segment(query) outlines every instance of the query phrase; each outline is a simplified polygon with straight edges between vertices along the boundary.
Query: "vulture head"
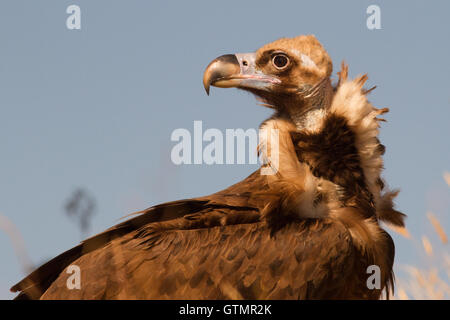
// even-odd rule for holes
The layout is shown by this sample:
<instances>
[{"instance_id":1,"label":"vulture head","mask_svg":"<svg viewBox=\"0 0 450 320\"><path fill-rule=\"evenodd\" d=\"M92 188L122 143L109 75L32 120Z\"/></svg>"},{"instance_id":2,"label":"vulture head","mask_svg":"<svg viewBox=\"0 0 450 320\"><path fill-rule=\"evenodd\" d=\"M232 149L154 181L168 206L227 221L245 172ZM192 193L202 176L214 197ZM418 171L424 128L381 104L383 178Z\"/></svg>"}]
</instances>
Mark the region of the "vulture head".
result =
<instances>
[{"instance_id":1,"label":"vulture head","mask_svg":"<svg viewBox=\"0 0 450 320\"><path fill-rule=\"evenodd\" d=\"M329 79L332 72L332 62L327 52L313 35L303 35L292 38L282 38L265 45L253 53L226 54L215 59L206 68L203 79L204 87L209 95L210 85L225 88L234 87L248 91L256 95L262 101L264 105L276 109L279 113L288 115L297 124L300 117L312 108L327 106L330 102L333 90Z\"/></svg>"}]
</instances>

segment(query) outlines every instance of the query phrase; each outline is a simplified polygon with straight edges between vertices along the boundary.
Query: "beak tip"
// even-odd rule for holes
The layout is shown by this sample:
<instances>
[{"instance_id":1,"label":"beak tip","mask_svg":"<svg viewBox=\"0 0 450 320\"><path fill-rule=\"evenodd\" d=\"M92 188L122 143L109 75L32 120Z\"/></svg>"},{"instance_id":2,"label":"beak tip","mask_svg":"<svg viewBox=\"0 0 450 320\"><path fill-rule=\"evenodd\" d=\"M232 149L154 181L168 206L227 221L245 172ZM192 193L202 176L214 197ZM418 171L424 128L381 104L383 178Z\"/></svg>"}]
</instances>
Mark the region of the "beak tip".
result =
<instances>
[{"instance_id":1,"label":"beak tip","mask_svg":"<svg viewBox=\"0 0 450 320\"><path fill-rule=\"evenodd\" d=\"M203 86L205 90L207 95L209 96L210 90L211 81L209 73L205 71L205 73L203 79Z\"/></svg>"},{"instance_id":2,"label":"beak tip","mask_svg":"<svg viewBox=\"0 0 450 320\"><path fill-rule=\"evenodd\" d=\"M217 86L217 80L225 78L231 75L240 74L240 65L236 55L232 54L227 54L219 57L213 60L207 67L204 73L203 78L203 84L208 97L210 92L210 86ZM233 87L235 85L227 85L227 86L223 84L219 87Z\"/></svg>"}]
</instances>

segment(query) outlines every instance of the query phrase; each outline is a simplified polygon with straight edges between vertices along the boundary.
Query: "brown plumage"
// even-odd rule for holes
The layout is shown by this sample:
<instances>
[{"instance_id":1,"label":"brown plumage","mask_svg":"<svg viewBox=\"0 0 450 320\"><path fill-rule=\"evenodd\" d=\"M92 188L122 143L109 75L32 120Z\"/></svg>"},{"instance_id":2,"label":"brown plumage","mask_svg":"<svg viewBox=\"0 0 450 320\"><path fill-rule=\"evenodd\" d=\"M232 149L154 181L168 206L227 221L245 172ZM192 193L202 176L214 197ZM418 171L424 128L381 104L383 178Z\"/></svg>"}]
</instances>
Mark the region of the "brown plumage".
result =
<instances>
[{"instance_id":1,"label":"brown plumage","mask_svg":"<svg viewBox=\"0 0 450 320\"><path fill-rule=\"evenodd\" d=\"M329 78L332 70L331 59L314 36L301 36L293 39L280 39L259 49L255 54L226 55L213 61L205 71L204 84L209 93L209 86L236 87L252 92L266 105L276 109L274 116L264 122L261 128L278 130L279 162L275 165L270 153L275 142L270 139L261 141L260 149L266 165L242 181L224 190L209 196L158 205L143 211L138 215L95 236L46 263L11 289L19 292L18 298L47 299L378 299L384 289L388 292L393 276L394 245L391 238L378 224L379 218L398 225L403 225L403 215L393 209L394 192L383 192L384 184L380 178L382 166L381 156L384 150L377 137L378 116L386 111L373 108L366 100L367 90L362 89L365 77L347 81L347 68L343 66L338 84L334 89ZM73 264L81 268L81 289L69 290L66 285L68 275L64 269ZM379 265L381 272L381 289L367 288L367 266ZM263 169L275 169L272 175L261 174Z\"/></svg>"}]
</instances>

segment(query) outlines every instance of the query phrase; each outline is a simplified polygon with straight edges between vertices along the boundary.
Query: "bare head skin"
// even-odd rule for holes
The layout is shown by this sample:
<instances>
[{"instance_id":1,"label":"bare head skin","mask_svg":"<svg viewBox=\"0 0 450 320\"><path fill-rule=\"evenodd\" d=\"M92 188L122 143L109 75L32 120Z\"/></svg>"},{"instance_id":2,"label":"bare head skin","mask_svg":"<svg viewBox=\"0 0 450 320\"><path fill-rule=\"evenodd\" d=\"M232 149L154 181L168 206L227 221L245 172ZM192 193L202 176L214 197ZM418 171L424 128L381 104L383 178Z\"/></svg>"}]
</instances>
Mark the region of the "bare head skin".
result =
<instances>
[{"instance_id":1,"label":"bare head skin","mask_svg":"<svg viewBox=\"0 0 450 320\"><path fill-rule=\"evenodd\" d=\"M310 110L329 106L332 94L332 89L330 78L332 71L332 62L327 52L313 35L302 36L292 38L282 38L263 46L254 53L247 53L229 54L218 57L209 64L204 73L203 83L208 95L211 86L226 88L234 87L248 91L256 95L265 105L276 109L279 114L290 118L299 127L305 115Z\"/></svg>"}]
</instances>

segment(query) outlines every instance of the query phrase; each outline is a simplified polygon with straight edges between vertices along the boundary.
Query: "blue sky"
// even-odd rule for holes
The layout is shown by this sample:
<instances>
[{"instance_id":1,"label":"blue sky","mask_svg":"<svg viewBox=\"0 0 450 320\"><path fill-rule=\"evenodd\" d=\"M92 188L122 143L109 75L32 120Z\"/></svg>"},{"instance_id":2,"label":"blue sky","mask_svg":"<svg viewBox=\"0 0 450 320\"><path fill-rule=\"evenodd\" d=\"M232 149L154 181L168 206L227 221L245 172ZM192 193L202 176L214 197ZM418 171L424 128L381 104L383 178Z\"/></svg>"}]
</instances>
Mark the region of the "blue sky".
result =
<instances>
[{"instance_id":1,"label":"blue sky","mask_svg":"<svg viewBox=\"0 0 450 320\"><path fill-rule=\"evenodd\" d=\"M22 234L32 262L38 264L77 244L81 239L76 225L64 213L64 203L76 188L85 188L96 199L97 209L89 234L95 234L114 224L124 215L165 201L205 195L222 189L242 179L256 169L256 165L173 165L170 160L170 151L175 143L169 140L173 130L179 128L192 130L194 120L202 120L204 128L256 128L272 112L257 105L250 93L213 88L209 98L201 85L203 70L212 59L224 53L251 52L274 39L314 33L328 51L334 62L333 78L343 58L349 64L350 74L369 73L369 86L379 86L370 96L374 105L391 109L381 130L381 140L387 147L384 176L391 187L401 188L396 207L408 214L407 226L415 239L407 240L395 235L398 263L422 265L429 263L420 252L420 236L427 233L438 251L448 251L448 246L440 245L425 215L427 210L433 211L446 229L450 230L450 188L445 184L443 173L450 170L450 97L448 84L450 47L448 15L450 8L449 1L273 1L269 2L207 1L37 1L3 0L0 6L0 214L12 221ZM0 230L0 299L14 297L7 291L23 274L8 237ZM368 30L366 26L366 7L375 3L381 7L381 30ZM81 30L67 30L66 25L66 9L71 3L81 7Z\"/></svg>"}]
</instances>

